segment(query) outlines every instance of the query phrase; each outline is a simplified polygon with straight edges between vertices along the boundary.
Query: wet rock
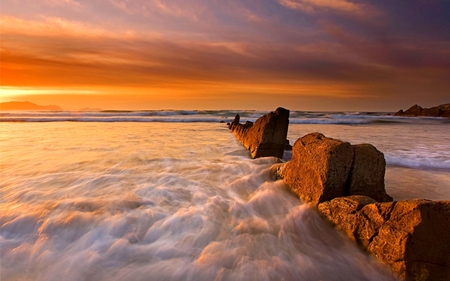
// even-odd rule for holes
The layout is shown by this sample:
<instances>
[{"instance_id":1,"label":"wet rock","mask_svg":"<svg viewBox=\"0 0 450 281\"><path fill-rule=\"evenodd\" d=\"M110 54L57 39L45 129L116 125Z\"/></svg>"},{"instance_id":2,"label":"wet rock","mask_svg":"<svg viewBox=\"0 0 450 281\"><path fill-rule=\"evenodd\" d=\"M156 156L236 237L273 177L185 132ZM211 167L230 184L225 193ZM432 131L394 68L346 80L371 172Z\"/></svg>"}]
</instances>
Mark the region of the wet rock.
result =
<instances>
[{"instance_id":1,"label":"wet rock","mask_svg":"<svg viewBox=\"0 0 450 281\"><path fill-rule=\"evenodd\" d=\"M395 112L395 116L402 116L417 117L421 116L432 117L450 117L450 104L443 104L435 107L427 108L423 108L420 106L416 104L407 110L406 111L400 110L396 113Z\"/></svg>"},{"instance_id":2,"label":"wet rock","mask_svg":"<svg viewBox=\"0 0 450 281\"><path fill-rule=\"evenodd\" d=\"M250 150L251 156L255 158L271 156L281 158L283 155L289 122L289 110L282 108L277 108L277 110L261 117L257 119L255 123L247 121L245 124L239 124L240 116L237 114L234 120L229 127L237 138L246 148Z\"/></svg>"},{"instance_id":3,"label":"wet rock","mask_svg":"<svg viewBox=\"0 0 450 281\"><path fill-rule=\"evenodd\" d=\"M311 133L297 140L293 147L292 159L284 165L279 171L279 175L287 185L303 199L314 204L330 200L345 195L345 187L350 171L353 160L353 156L354 152L350 143L326 137L322 134L318 133Z\"/></svg>"},{"instance_id":4,"label":"wet rock","mask_svg":"<svg viewBox=\"0 0 450 281\"><path fill-rule=\"evenodd\" d=\"M386 162L383 154L370 144L351 145L350 143L335 139L329 138L319 133L311 133L297 140L293 147L292 159L279 169L279 177L304 200L316 204L333 199L337 197L352 195L363 195L368 196L377 201L392 201L392 197L386 194L384 180Z\"/></svg>"},{"instance_id":5,"label":"wet rock","mask_svg":"<svg viewBox=\"0 0 450 281\"><path fill-rule=\"evenodd\" d=\"M356 242L364 249L372 253L379 259L389 265L400 280L449 280L450 272L450 226L450 201L415 200L394 202L376 203L370 198L363 196L352 196L338 198L317 205L319 212Z\"/></svg>"},{"instance_id":6,"label":"wet rock","mask_svg":"<svg viewBox=\"0 0 450 281\"><path fill-rule=\"evenodd\" d=\"M290 145L290 143L288 139L286 139L285 144L285 148L284 149L288 151L291 151L292 149L292 145Z\"/></svg>"},{"instance_id":7,"label":"wet rock","mask_svg":"<svg viewBox=\"0 0 450 281\"><path fill-rule=\"evenodd\" d=\"M352 145L354 153L354 157L348 181L348 194L353 195L364 195L372 198L379 202L388 202L394 199L385 192L385 181L384 183L386 162L383 153L378 150L371 144L360 144L358 145Z\"/></svg>"}]
</instances>

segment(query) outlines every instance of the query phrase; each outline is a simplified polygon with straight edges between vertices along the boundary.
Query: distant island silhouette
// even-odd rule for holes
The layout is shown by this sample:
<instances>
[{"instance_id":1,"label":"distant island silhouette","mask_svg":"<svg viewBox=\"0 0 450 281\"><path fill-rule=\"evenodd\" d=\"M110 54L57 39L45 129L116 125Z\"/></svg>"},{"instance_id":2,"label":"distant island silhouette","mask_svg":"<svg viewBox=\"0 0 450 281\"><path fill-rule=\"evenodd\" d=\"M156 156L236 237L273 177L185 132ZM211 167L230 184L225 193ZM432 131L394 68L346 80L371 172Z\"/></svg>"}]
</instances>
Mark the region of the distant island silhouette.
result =
<instances>
[{"instance_id":1,"label":"distant island silhouette","mask_svg":"<svg viewBox=\"0 0 450 281\"><path fill-rule=\"evenodd\" d=\"M64 110L60 107L56 105L48 105L44 106L38 105L28 101L21 102L19 101L12 101L10 102L6 102L0 103L0 110L4 111L11 110L41 110L46 111L44 110L59 111Z\"/></svg>"}]
</instances>

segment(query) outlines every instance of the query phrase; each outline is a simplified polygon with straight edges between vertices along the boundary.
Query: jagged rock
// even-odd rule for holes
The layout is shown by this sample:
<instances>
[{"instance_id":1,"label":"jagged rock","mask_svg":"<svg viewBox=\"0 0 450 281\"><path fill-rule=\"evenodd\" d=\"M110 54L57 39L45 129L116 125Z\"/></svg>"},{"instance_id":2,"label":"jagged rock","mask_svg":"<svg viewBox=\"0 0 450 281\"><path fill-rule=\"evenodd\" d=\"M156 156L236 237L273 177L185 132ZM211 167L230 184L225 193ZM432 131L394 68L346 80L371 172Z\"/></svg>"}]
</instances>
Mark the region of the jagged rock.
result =
<instances>
[{"instance_id":1,"label":"jagged rock","mask_svg":"<svg viewBox=\"0 0 450 281\"><path fill-rule=\"evenodd\" d=\"M404 115L404 111L401 109L395 113L394 116L403 116Z\"/></svg>"},{"instance_id":2,"label":"jagged rock","mask_svg":"<svg viewBox=\"0 0 450 281\"><path fill-rule=\"evenodd\" d=\"M281 158L283 155L289 122L289 110L282 108L277 108L277 110L268 114L258 118L254 124L248 121L244 124L239 124L240 116L237 114L234 120L229 127L235 135L238 140L248 149L249 149L252 157L255 158L270 156Z\"/></svg>"},{"instance_id":3,"label":"jagged rock","mask_svg":"<svg viewBox=\"0 0 450 281\"><path fill-rule=\"evenodd\" d=\"M292 145L290 145L290 143L288 139L286 139L285 144L285 150L290 151L292 150Z\"/></svg>"},{"instance_id":4,"label":"jagged rock","mask_svg":"<svg viewBox=\"0 0 450 281\"><path fill-rule=\"evenodd\" d=\"M442 201L416 200L382 203L376 203L370 198L363 196L340 197L318 205L319 212L356 242L362 247L390 266L400 280L449 280L450 272L450 224L450 201Z\"/></svg>"},{"instance_id":5,"label":"jagged rock","mask_svg":"<svg viewBox=\"0 0 450 281\"><path fill-rule=\"evenodd\" d=\"M420 116L435 117L450 117L450 104L443 104L436 107L427 108L423 108L416 104L407 110L406 111L400 110L396 113L395 112L395 116L403 116L416 117Z\"/></svg>"},{"instance_id":6,"label":"jagged rock","mask_svg":"<svg viewBox=\"0 0 450 281\"><path fill-rule=\"evenodd\" d=\"M414 105L410 108L405 111L404 114L404 115L411 116L420 116L422 114L423 108L420 106L416 104L417 105Z\"/></svg>"},{"instance_id":7,"label":"jagged rock","mask_svg":"<svg viewBox=\"0 0 450 281\"><path fill-rule=\"evenodd\" d=\"M293 147L292 159L279 169L279 177L304 200L316 204L338 197L352 195L363 195L368 196L378 201L392 201L392 197L386 194L384 182L385 167L386 163L383 154L370 144L352 145L350 143L326 137L322 134L318 133L311 133L297 140Z\"/></svg>"},{"instance_id":8,"label":"jagged rock","mask_svg":"<svg viewBox=\"0 0 450 281\"><path fill-rule=\"evenodd\" d=\"M372 198L379 202L388 202L394 199L385 192L385 185L384 181L386 161L385 161L383 153L378 150L371 144L360 144L358 145L352 145L354 153L354 157L349 177L347 194L354 195L364 195Z\"/></svg>"},{"instance_id":9,"label":"jagged rock","mask_svg":"<svg viewBox=\"0 0 450 281\"><path fill-rule=\"evenodd\" d=\"M287 185L297 193L304 200L317 204L338 197L345 195L345 186L353 160L353 150L350 143L325 137L322 133L311 133L297 140L293 147L292 158L279 170L279 175Z\"/></svg>"}]
</instances>

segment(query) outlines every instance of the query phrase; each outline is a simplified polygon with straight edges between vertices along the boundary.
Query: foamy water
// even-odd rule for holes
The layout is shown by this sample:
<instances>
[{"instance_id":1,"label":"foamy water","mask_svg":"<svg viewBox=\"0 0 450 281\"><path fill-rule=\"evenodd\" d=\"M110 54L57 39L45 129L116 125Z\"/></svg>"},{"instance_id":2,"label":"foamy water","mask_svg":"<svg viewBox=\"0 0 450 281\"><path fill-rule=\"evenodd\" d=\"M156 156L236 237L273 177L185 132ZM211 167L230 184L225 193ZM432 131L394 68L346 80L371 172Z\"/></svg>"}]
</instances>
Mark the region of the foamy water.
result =
<instances>
[{"instance_id":1,"label":"foamy water","mask_svg":"<svg viewBox=\"0 0 450 281\"><path fill-rule=\"evenodd\" d=\"M274 181L269 168L277 161L274 157L253 160L221 121L229 121L237 112L243 116L242 121L253 120L264 113L255 111L167 111L134 112L13 112L0 114L0 245L1 257L0 280L392 280L385 267L359 250L353 243L322 220L313 208L303 203L280 181ZM413 198L450 199L450 132L447 120L429 118L411 119L388 116L381 114L292 112L288 138L292 141L308 133L318 131L328 136L356 143L371 143L384 153L388 164L386 175L386 190L396 200ZM291 154L287 151L283 160L288 160Z\"/></svg>"},{"instance_id":2,"label":"foamy water","mask_svg":"<svg viewBox=\"0 0 450 281\"><path fill-rule=\"evenodd\" d=\"M269 168L276 162L276 158L249 159L248 153L235 139L223 123L108 123L50 122L46 123L1 123L1 201L0 210L1 280L393 280L378 262L365 254L319 217L315 210L304 204L280 181L273 181Z\"/></svg>"}]
</instances>

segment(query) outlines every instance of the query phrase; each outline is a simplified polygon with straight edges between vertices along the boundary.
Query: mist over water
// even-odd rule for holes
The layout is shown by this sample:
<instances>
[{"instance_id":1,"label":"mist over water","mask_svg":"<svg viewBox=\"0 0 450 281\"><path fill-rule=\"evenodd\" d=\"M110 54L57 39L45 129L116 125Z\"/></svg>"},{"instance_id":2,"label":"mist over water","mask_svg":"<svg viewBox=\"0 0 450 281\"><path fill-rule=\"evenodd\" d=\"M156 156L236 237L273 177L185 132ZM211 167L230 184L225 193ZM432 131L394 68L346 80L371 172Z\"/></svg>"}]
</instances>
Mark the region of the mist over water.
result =
<instances>
[{"instance_id":1,"label":"mist over water","mask_svg":"<svg viewBox=\"0 0 450 281\"><path fill-rule=\"evenodd\" d=\"M364 253L321 219L314 210L302 202L280 181L274 181L269 168L276 162L276 158L249 159L248 154L223 124L205 123L58 123L1 123L1 195L0 210L1 280L393 280L382 265Z\"/></svg>"}]
</instances>

